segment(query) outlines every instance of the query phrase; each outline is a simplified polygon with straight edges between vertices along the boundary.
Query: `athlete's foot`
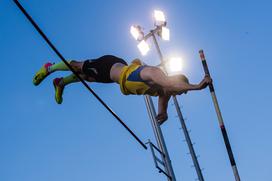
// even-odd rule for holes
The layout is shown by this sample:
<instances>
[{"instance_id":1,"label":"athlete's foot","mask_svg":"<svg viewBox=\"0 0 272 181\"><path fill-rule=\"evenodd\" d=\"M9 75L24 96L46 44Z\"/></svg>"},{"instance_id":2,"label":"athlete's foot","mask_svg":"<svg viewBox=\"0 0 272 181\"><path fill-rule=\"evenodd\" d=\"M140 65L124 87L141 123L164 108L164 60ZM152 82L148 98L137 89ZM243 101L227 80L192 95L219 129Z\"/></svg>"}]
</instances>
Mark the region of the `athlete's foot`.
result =
<instances>
[{"instance_id":1,"label":"athlete's foot","mask_svg":"<svg viewBox=\"0 0 272 181\"><path fill-rule=\"evenodd\" d=\"M49 62L45 64L44 64L40 70L36 73L33 79L33 84L36 86L40 84L50 73L49 74L48 68L53 65L53 64Z\"/></svg>"},{"instance_id":2,"label":"athlete's foot","mask_svg":"<svg viewBox=\"0 0 272 181\"><path fill-rule=\"evenodd\" d=\"M64 88L64 84L63 86L61 82L63 78L56 78L53 80L53 84L55 89L55 99L58 104L61 104L63 100L62 96Z\"/></svg>"},{"instance_id":3,"label":"athlete's foot","mask_svg":"<svg viewBox=\"0 0 272 181\"><path fill-rule=\"evenodd\" d=\"M160 126L167 120L157 120L159 126Z\"/></svg>"},{"instance_id":4,"label":"athlete's foot","mask_svg":"<svg viewBox=\"0 0 272 181\"><path fill-rule=\"evenodd\" d=\"M158 124L161 125L168 119L168 117L167 113L161 113L157 115L156 118Z\"/></svg>"}]
</instances>

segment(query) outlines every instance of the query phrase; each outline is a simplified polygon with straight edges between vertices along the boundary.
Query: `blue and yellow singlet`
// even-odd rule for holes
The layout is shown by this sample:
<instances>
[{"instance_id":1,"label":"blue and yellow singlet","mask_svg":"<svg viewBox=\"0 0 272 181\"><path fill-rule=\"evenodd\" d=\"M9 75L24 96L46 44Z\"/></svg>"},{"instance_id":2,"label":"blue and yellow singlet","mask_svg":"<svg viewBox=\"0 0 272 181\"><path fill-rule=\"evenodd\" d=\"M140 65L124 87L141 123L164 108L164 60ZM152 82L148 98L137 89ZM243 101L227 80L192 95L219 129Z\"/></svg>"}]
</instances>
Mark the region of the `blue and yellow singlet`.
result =
<instances>
[{"instance_id":1,"label":"blue and yellow singlet","mask_svg":"<svg viewBox=\"0 0 272 181\"><path fill-rule=\"evenodd\" d=\"M139 95L144 95L146 94L152 96L158 96L158 94L157 90L150 87L145 81L141 79L140 75L140 71L146 66L141 64L137 62L131 62L133 63L127 66L124 66L121 72L119 80L120 88L123 94L126 95L132 94Z\"/></svg>"}]
</instances>

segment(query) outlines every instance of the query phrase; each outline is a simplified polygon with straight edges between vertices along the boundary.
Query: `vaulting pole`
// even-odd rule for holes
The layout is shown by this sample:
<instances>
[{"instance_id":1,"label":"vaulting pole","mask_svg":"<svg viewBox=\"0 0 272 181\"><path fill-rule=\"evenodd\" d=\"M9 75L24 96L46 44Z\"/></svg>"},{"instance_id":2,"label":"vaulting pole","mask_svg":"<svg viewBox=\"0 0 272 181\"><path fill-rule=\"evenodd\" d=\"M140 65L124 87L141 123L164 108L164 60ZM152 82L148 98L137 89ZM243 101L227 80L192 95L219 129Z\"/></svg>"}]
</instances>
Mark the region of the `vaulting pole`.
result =
<instances>
[{"instance_id":1,"label":"vaulting pole","mask_svg":"<svg viewBox=\"0 0 272 181\"><path fill-rule=\"evenodd\" d=\"M58 56L65 64L76 76L81 82L97 99L121 124L137 141L144 149L147 149L147 147L135 134L121 119L99 96L91 89L88 85L76 72L70 65L62 55L51 42L39 27L32 18L26 11L23 7L18 1L19 0L13 0L17 6L26 17L39 33L47 43L53 50Z\"/></svg>"},{"instance_id":2,"label":"vaulting pole","mask_svg":"<svg viewBox=\"0 0 272 181\"><path fill-rule=\"evenodd\" d=\"M224 124L223 119L219 106L215 92L215 90L213 84L210 84L209 87L212 98L216 112L223 137L224 141L228 154L229 158L233 171L235 178L236 181L240 181L240 177L238 171L234 157L226 130ZM208 67L203 50L200 50L199 52L203 67L206 75L210 76L209 70Z\"/></svg>"}]
</instances>

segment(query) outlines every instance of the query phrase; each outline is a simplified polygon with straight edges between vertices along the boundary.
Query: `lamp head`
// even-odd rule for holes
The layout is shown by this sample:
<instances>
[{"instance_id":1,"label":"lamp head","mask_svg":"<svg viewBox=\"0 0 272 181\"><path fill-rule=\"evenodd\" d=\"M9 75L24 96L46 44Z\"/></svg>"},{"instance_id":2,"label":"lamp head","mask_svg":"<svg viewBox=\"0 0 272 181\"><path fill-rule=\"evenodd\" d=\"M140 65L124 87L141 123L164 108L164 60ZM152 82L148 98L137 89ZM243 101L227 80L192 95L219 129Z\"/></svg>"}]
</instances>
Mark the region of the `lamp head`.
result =
<instances>
[{"instance_id":1,"label":"lamp head","mask_svg":"<svg viewBox=\"0 0 272 181\"><path fill-rule=\"evenodd\" d=\"M166 26L166 20L165 16L163 12L159 10L155 10L154 12L155 26Z\"/></svg>"},{"instance_id":2,"label":"lamp head","mask_svg":"<svg viewBox=\"0 0 272 181\"><path fill-rule=\"evenodd\" d=\"M133 36L135 40L139 41L143 40L144 36L144 34L141 27L138 25L133 25L132 27L131 25L130 32L132 36Z\"/></svg>"},{"instance_id":3,"label":"lamp head","mask_svg":"<svg viewBox=\"0 0 272 181\"><path fill-rule=\"evenodd\" d=\"M165 27L161 27L161 30L159 32L159 36L164 40L169 41L170 39L170 30L169 29Z\"/></svg>"},{"instance_id":4,"label":"lamp head","mask_svg":"<svg viewBox=\"0 0 272 181\"><path fill-rule=\"evenodd\" d=\"M150 48L146 41L144 40L142 40L137 46L143 56L145 56L150 49Z\"/></svg>"}]
</instances>

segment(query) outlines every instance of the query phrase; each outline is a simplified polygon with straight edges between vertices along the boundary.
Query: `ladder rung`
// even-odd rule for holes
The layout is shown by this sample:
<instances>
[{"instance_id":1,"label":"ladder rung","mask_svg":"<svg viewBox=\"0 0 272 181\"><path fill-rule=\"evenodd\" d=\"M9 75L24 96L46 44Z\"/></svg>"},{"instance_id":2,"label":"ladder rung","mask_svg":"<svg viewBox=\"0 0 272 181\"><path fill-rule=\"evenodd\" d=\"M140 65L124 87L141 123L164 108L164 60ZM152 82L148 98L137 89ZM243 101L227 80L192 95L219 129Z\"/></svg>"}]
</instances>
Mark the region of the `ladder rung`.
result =
<instances>
[{"instance_id":1,"label":"ladder rung","mask_svg":"<svg viewBox=\"0 0 272 181\"><path fill-rule=\"evenodd\" d=\"M162 169L158 166L156 167L159 171L159 173L163 173L164 174L171 180L172 180L172 177L169 175Z\"/></svg>"},{"instance_id":2,"label":"ladder rung","mask_svg":"<svg viewBox=\"0 0 272 181\"><path fill-rule=\"evenodd\" d=\"M155 155L155 160L161 164L165 167L165 163L156 156Z\"/></svg>"}]
</instances>

